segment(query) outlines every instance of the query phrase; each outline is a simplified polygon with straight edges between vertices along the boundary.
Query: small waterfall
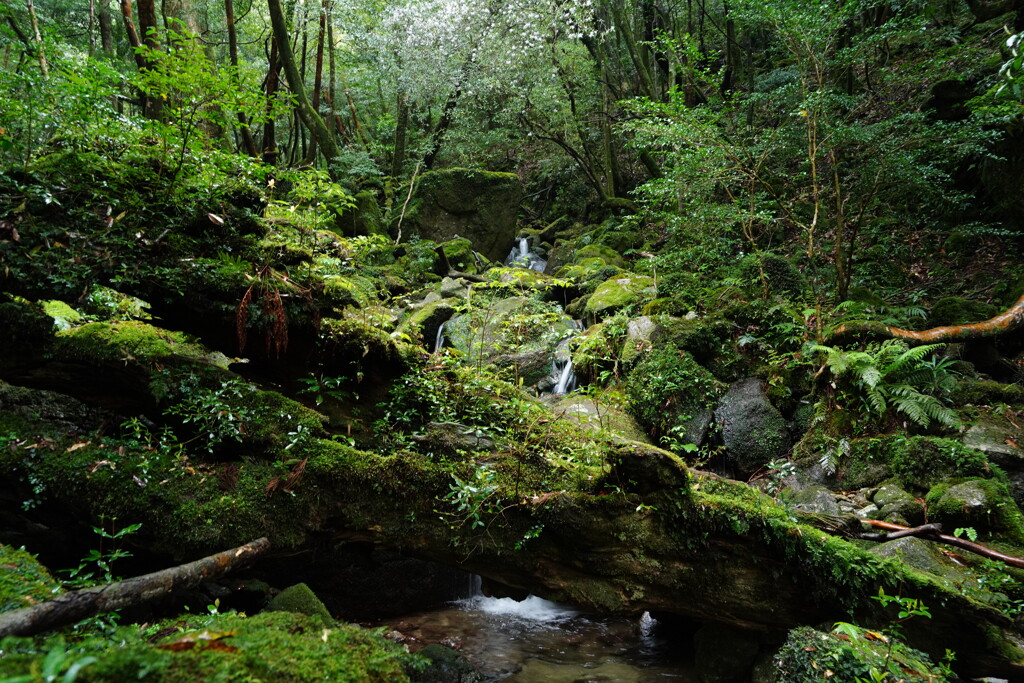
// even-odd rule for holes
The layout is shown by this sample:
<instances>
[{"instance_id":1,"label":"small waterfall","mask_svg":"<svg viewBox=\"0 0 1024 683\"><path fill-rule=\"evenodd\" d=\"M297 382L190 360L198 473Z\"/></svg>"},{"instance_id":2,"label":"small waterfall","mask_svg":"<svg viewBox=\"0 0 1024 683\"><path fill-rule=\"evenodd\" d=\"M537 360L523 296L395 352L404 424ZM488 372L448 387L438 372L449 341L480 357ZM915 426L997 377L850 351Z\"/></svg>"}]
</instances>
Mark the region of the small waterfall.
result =
<instances>
[{"instance_id":1,"label":"small waterfall","mask_svg":"<svg viewBox=\"0 0 1024 683\"><path fill-rule=\"evenodd\" d=\"M547 266L547 261L535 253L531 251L528 238L526 237L520 237L503 263L507 266L526 268L543 273Z\"/></svg>"},{"instance_id":2,"label":"small waterfall","mask_svg":"<svg viewBox=\"0 0 1024 683\"><path fill-rule=\"evenodd\" d=\"M559 375L558 381L552 392L554 394L565 394L575 389L577 383L577 379L573 369L571 357L562 361L562 366ZM555 367L558 367L559 361L555 360Z\"/></svg>"},{"instance_id":3,"label":"small waterfall","mask_svg":"<svg viewBox=\"0 0 1024 683\"><path fill-rule=\"evenodd\" d=\"M444 331L448 321L445 321L440 324L437 331L433 352L435 353L439 351L443 348L445 340Z\"/></svg>"}]
</instances>

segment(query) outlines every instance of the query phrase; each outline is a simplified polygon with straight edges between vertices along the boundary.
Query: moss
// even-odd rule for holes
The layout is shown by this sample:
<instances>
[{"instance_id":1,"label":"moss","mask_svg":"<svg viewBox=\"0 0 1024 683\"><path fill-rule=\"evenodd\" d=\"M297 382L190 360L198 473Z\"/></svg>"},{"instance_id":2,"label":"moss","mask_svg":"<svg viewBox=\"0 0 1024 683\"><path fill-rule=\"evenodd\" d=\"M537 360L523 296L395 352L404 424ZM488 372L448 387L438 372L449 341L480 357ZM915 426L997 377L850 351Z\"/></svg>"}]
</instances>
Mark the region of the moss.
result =
<instances>
[{"instance_id":1,"label":"moss","mask_svg":"<svg viewBox=\"0 0 1024 683\"><path fill-rule=\"evenodd\" d=\"M837 477L845 489L850 489L876 485L892 477L903 487L925 492L934 484L951 477L998 477L1003 475L991 465L983 453L965 446L959 441L934 437L895 434L878 437L849 440L849 455L840 459ZM821 451L835 449L836 444L829 440L814 445L815 436L811 435L796 450L807 455L802 457L820 458Z\"/></svg>"},{"instance_id":2,"label":"moss","mask_svg":"<svg viewBox=\"0 0 1024 683\"><path fill-rule=\"evenodd\" d=\"M945 481L931 488L925 499L930 519L945 523L949 528L972 527L980 531L994 531L1019 544L1024 543L1024 516L1013 500L1005 483L990 479L970 478Z\"/></svg>"},{"instance_id":3,"label":"moss","mask_svg":"<svg viewBox=\"0 0 1024 683\"><path fill-rule=\"evenodd\" d=\"M1014 405L1024 404L1024 386L1018 383L1006 384L989 380L959 381L951 393L951 401L958 406L972 405L979 406L987 406L999 403Z\"/></svg>"},{"instance_id":4,"label":"moss","mask_svg":"<svg viewBox=\"0 0 1024 683\"><path fill-rule=\"evenodd\" d=\"M19 549L0 544L0 612L27 607L50 599L60 592L60 584L52 578L46 568L41 565L35 557L23 548Z\"/></svg>"},{"instance_id":5,"label":"moss","mask_svg":"<svg viewBox=\"0 0 1024 683\"><path fill-rule=\"evenodd\" d=\"M116 683L138 680L166 683L193 683L197 681L280 681L288 683L307 683L311 681L336 681L340 683L385 683L408 681L405 667L417 668L418 659L373 631L291 612L269 612L247 618L243 615L185 616L144 628L121 628L108 639L94 637L72 647L55 638L40 647L25 639L7 640L5 650L13 653L0 660L0 673L4 677L22 675L40 667L44 656L54 646L67 651L67 666L90 654L97 660L81 669L75 680L84 683Z\"/></svg>"},{"instance_id":6,"label":"moss","mask_svg":"<svg viewBox=\"0 0 1024 683\"><path fill-rule=\"evenodd\" d=\"M331 275L324 278L324 286L323 295L325 299L325 305L338 311L347 307L364 308L379 300L377 288L373 280L356 275Z\"/></svg>"},{"instance_id":7,"label":"moss","mask_svg":"<svg viewBox=\"0 0 1024 683\"><path fill-rule=\"evenodd\" d=\"M927 321L928 327L933 327L951 325L959 325L987 320L999 313L999 309L991 304L955 297L946 297L934 303L929 313Z\"/></svg>"},{"instance_id":8,"label":"moss","mask_svg":"<svg viewBox=\"0 0 1024 683\"><path fill-rule=\"evenodd\" d=\"M766 288L768 296L779 295L797 295L801 293L806 285L805 279L788 258L768 252L748 254L741 262L739 268L740 276L745 284L745 288L749 294L759 296L765 293Z\"/></svg>"},{"instance_id":9,"label":"moss","mask_svg":"<svg viewBox=\"0 0 1024 683\"><path fill-rule=\"evenodd\" d=\"M375 193L369 190L364 190L357 193L354 197L354 206L348 206L339 212L335 210L335 217L333 229L339 233L348 237L387 234Z\"/></svg>"},{"instance_id":10,"label":"moss","mask_svg":"<svg viewBox=\"0 0 1024 683\"><path fill-rule=\"evenodd\" d=\"M586 312L592 316L602 317L632 305L641 305L654 297L655 287L655 282L653 278L641 275L622 275L607 280L596 288L586 305Z\"/></svg>"},{"instance_id":11,"label":"moss","mask_svg":"<svg viewBox=\"0 0 1024 683\"><path fill-rule=\"evenodd\" d=\"M332 618L325 605L305 583L300 583L290 586L274 597L266 607L266 611L283 611L304 614L310 616L320 616L328 619Z\"/></svg>"},{"instance_id":12,"label":"moss","mask_svg":"<svg viewBox=\"0 0 1024 683\"><path fill-rule=\"evenodd\" d=\"M601 260L603 264L622 268L626 267L625 259L616 251L612 248L601 244L591 244L580 248L576 251L574 262L580 262L584 259L596 258Z\"/></svg>"},{"instance_id":13,"label":"moss","mask_svg":"<svg viewBox=\"0 0 1024 683\"><path fill-rule=\"evenodd\" d=\"M651 301L644 306L642 312L645 315L660 315L681 316L687 313L691 308L686 302L680 299L668 297L661 297Z\"/></svg>"},{"instance_id":14,"label":"moss","mask_svg":"<svg viewBox=\"0 0 1024 683\"><path fill-rule=\"evenodd\" d=\"M451 266L456 270L464 272L474 273L477 269L473 250L473 246L469 239L462 238L457 238L444 242L441 246L446 258Z\"/></svg>"},{"instance_id":15,"label":"moss","mask_svg":"<svg viewBox=\"0 0 1024 683\"><path fill-rule=\"evenodd\" d=\"M199 360L208 354L207 350L182 333L168 331L140 321L123 321L110 323L91 323L58 333L52 353L65 359L84 361L92 363L112 363L132 361L153 365L172 357L182 357Z\"/></svg>"}]
</instances>

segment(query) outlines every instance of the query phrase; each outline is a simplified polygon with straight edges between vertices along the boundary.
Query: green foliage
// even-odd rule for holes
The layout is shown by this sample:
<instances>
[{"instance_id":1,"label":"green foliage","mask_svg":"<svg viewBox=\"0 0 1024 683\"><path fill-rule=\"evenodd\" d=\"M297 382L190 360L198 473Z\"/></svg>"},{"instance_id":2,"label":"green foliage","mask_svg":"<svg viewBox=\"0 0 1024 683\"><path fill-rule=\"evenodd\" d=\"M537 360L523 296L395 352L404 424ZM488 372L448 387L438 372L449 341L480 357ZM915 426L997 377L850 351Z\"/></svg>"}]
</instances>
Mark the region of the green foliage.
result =
<instances>
[{"instance_id":1,"label":"green foliage","mask_svg":"<svg viewBox=\"0 0 1024 683\"><path fill-rule=\"evenodd\" d=\"M669 346L655 349L645 356L626 379L625 388L629 399L628 411L657 438L672 433L674 428L681 427L687 431L686 440L692 442L697 436L690 433L692 420L701 412L709 410L715 400L723 391L722 387L709 372L699 365L690 355Z\"/></svg>"},{"instance_id":2,"label":"green foliage","mask_svg":"<svg viewBox=\"0 0 1024 683\"><path fill-rule=\"evenodd\" d=\"M942 403L939 397L949 393L957 380L952 370L952 361L937 357L936 352L944 345L924 345L910 348L901 340L887 340L864 351L849 351L816 344L810 350L826 354L824 365L830 371L837 382L846 381L851 402L847 409L884 419L891 411L897 413L925 429L934 421L947 428L958 429L963 425L958 415ZM837 401L846 402L841 393Z\"/></svg>"},{"instance_id":3,"label":"green foliage","mask_svg":"<svg viewBox=\"0 0 1024 683\"><path fill-rule=\"evenodd\" d=\"M481 465L474 470L472 479L463 480L453 473L452 477L455 482L449 485L449 493L444 497L455 509L455 516L461 520L455 527L469 524L469 531L486 526L486 519L501 510L501 501L493 496L498 490L494 471L486 465Z\"/></svg>"}]
</instances>

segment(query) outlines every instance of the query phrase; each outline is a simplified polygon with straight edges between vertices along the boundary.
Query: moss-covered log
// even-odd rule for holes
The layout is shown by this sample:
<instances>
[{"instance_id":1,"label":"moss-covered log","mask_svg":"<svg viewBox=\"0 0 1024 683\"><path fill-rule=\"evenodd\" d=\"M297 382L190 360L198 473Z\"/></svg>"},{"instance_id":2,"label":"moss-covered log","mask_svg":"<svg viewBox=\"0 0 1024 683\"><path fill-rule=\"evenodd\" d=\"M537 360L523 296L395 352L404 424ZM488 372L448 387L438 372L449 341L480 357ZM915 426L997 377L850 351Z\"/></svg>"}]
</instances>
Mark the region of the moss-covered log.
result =
<instances>
[{"instance_id":1,"label":"moss-covered log","mask_svg":"<svg viewBox=\"0 0 1024 683\"><path fill-rule=\"evenodd\" d=\"M245 545L180 566L118 582L65 593L51 600L28 607L0 613L0 637L32 635L76 622L96 614L118 610L148 602L177 590L192 587L245 565L269 550L271 544L267 538L260 538Z\"/></svg>"},{"instance_id":2,"label":"moss-covered log","mask_svg":"<svg viewBox=\"0 0 1024 683\"><path fill-rule=\"evenodd\" d=\"M957 342L995 337L1018 329L1024 319L1024 294L1014 304L998 315L983 321L969 324L940 326L920 331L907 330L874 322L864 322L839 325L828 337L827 343L832 344L842 343L859 338L899 338L915 344L923 344Z\"/></svg>"}]
</instances>

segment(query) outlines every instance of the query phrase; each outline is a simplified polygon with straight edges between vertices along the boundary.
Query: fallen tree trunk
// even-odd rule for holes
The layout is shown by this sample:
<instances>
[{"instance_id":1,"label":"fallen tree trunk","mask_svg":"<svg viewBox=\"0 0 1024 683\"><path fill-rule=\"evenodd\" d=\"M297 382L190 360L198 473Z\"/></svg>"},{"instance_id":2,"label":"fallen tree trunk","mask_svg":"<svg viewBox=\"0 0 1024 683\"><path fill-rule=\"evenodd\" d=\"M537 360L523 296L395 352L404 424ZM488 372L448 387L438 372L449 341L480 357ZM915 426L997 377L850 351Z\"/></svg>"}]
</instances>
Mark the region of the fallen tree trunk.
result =
<instances>
[{"instance_id":1,"label":"fallen tree trunk","mask_svg":"<svg viewBox=\"0 0 1024 683\"><path fill-rule=\"evenodd\" d=\"M863 520L867 524L879 528L896 532L889 534L860 534L859 538L868 540L883 541L892 540L906 536L917 536L925 539L952 545L983 556L1000 561L1011 566L1024 568L1024 558L1007 555L982 545L957 537L941 534L941 524L929 524L912 528L878 520Z\"/></svg>"},{"instance_id":2,"label":"fallen tree trunk","mask_svg":"<svg viewBox=\"0 0 1024 683\"><path fill-rule=\"evenodd\" d=\"M1024 294L1014 304L997 316L981 322L962 325L941 326L921 331L907 330L874 322L852 323L841 325L829 334L826 343L831 344L841 343L857 338L898 338L917 344L955 342L993 337L1015 330L1024 322Z\"/></svg>"},{"instance_id":3,"label":"fallen tree trunk","mask_svg":"<svg viewBox=\"0 0 1024 683\"><path fill-rule=\"evenodd\" d=\"M99 613L108 612L140 604L182 588L191 587L244 565L269 550L271 544L267 538L261 538L245 545L176 567L114 583L66 593L46 602L0 614L0 638L7 636L27 636L79 621Z\"/></svg>"}]
</instances>

